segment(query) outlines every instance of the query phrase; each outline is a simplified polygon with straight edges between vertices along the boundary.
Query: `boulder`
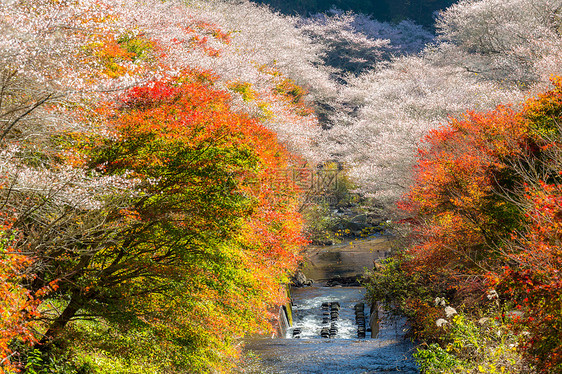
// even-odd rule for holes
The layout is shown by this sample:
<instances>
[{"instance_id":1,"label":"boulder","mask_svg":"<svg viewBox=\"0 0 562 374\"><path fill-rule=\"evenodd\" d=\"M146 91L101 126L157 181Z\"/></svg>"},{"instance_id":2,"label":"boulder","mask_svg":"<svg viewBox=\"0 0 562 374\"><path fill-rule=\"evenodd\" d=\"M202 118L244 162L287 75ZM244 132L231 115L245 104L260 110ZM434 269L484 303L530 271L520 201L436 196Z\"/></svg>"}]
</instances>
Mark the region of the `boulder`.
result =
<instances>
[{"instance_id":1,"label":"boulder","mask_svg":"<svg viewBox=\"0 0 562 374\"><path fill-rule=\"evenodd\" d=\"M327 287L343 286L344 287L354 287L361 286L360 280L363 279L361 275L346 277L342 277L338 275L337 275L327 281L326 284Z\"/></svg>"},{"instance_id":2,"label":"boulder","mask_svg":"<svg viewBox=\"0 0 562 374\"><path fill-rule=\"evenodd\" d=\"M307 279L303 272L299 269L295 273L292 277L291 282L291 286L296 287L298 288L308 286L310 286L315 282L311 279Z\"/></svg>"},{"instance_id":3,"label":"boulder","mask_svg":"<svg viewBox=\"0 0 562 374\"><path fill-rule=\"evenodd\" d=\"M367 224L367 215L363 214L361 214L354 216L351 220L351 222L360 224L365 225Z\"/></svg>"}]
</instances>

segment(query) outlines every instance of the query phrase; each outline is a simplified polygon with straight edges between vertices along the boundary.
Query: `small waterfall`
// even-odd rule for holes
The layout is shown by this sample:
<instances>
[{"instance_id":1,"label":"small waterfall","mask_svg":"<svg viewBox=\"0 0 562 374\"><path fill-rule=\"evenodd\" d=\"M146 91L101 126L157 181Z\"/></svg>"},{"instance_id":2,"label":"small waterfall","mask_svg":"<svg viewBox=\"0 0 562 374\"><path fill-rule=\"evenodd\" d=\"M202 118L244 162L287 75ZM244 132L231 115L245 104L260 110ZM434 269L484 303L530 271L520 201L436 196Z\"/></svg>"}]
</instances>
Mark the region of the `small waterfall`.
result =
<instances>
[{"instance_id":1,"label":"small waterfall","mask_svg":"<svg viewBox=\"0 0 562 374\"><path fill-rule=\"evenodd\" d=\"M326 339L321 336L322 329L329 328L332 326L337 326L337 334L331 339L351 339L358 338L358 326L356 322L355 305L364 301L364 289L359 287L341 288L313 287L309 288L298 289L293 291L293 297L295 301L293 308L294 319L293 326L287 330L285 337L289 339L293 338L306 339ZM332 303L339 303L339 312L336 319L332 319L332 308L330 308ZM369 309L366 307L365 314L366 320L364 326L369 326ZM370 338L370 329L366 329L366 334L365 338ZM300 331L299 335L294 333L295 330ZM323 304L329 307L322 309Z\"/></svg>"}]
</instances>

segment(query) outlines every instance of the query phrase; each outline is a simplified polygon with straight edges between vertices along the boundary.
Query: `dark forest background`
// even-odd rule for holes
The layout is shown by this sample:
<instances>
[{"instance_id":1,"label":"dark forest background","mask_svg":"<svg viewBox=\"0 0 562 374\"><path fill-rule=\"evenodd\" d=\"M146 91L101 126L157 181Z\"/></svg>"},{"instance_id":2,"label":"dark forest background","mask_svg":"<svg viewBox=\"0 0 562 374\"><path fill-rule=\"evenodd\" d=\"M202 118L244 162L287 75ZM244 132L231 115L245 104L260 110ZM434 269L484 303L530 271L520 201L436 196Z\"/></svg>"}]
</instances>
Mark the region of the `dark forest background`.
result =
<instances>
[{"instance_id":1,"label":"dark forest background","mask_svg":"<svg viewBox=\"0 0 562 374\"><path fill-rule=\"evenodd\" d=\"M324 12L334 7L347 11L352 11L372 15L376 20L385 21L398 22L405 19L410 19L431 29L434 22L434 15L436 11L446 8L456 2L455 0L251 0L257 3L268 4L277 10L285 14L296 15L294 14L306 15L320 12Z\"/></svg>"}]
</instances>

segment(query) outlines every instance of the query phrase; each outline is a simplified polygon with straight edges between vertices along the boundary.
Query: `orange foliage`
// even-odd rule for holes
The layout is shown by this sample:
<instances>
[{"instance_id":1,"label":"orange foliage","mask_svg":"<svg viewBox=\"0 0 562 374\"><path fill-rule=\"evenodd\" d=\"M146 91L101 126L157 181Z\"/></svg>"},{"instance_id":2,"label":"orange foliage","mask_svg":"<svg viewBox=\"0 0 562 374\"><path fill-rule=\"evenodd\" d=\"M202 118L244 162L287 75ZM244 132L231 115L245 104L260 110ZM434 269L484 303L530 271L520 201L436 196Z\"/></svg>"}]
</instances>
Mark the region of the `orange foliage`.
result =
<instances>
[{"instance_id":1,"label":"orange foliage","mask_svg":"<svg viewBox=\"0 0 562 374\"><path fill-rule=\"evenodd\" d=\"M559 373L562 369L562 249L562 176L561 166L562 79L554 79L555 88L528 101L519 113L503 106L490 113L469 113L461 120L452 119L448 126L432 132L426 139L426 148L421 150L414 185L400 206L411 213L415 242L407 251L406 271L420 275L431 284L434 292L442 295L446 293L454 303L469 305L479 300L490 286L502 292L509 306L523 311L524 315L516 327L530 333L525 346L528 356L542 373Z\"/></svg>"},{"instance_id":2,"label":"orange foliage","mask_svg":"<svg viewBox=\"0 0 562 374\"><path fill-rule=\"evenodd\" d=\"M415 228L417 243L408 250L415 258L410 263L411 271L423 271L433 278L452 278L451 285L460 290L465 286L470 291L479 284L464 281L482 273L482 269L493 270L499 254L493 249L493 244L512 230L517 223L510 217L512 206L497 197L495 189L509 167L504 160L522 153L519 146L526 133L526 128L520 124L514 112L509 107L501 107L490 113L469 113L461 120L452 119L447 127L432 131L426 139L426 148L420 149L419 161L416 167L416 182L401 206L415 215L417 224Z\"/></svg>"},{"instance_id":3,"label":"orange foliage","mask_svg":"<svg viewBox=\"0 0 562 374\"><path fill-rule=\"evenodd\" d=\"M11 366L9 358L13 353L10 349L9 346L13 339L20 339L25 342L29 343L34 341L34 337L29 329L30 318L34 313L36 305L28 291L20 284L25 277L24 272L25 268L30 265L30 260L19 252L14 246L15 239L5 235L9 228L8 224L4 223L0 228L0 374L13 372L15 368Z\"/></svg>"},{"instance_id":4,"label":"orange foliage","mask_svg":"<svg viewBox=\"0 0 562 374\"><path fill-rule=\"evenodd\" d=\"M525 231L513 234L511 245L506 248L506 256L514 266L506 266L504 272L497 277L499 285L526 313L520 322L519 328L530 332L530 337L526 342L525 348L531 360L541 372L558 373L562 371L562 343L560 339L562 335L562 182L560 166L560 156L562 148L560 125L562 118L562 80L558 78L553 80L555 88L527 102L522 112L523 120L529 125L532 142L529 165L538 171L541 179L527 179L524 185L521 205L528 223Z\"/></svg>"},{"instance_id":5,"label":"orange foliage","mask_svg":"<svg viewBox=\"0 0 562 374\"><path fill-rule=\"evenodd\" d=\"M149 238L179 235L178 239L193 237L194 247L187 252L193 254L188 262L165 266L155 263L156 253L149 253L150 257L142 261L153 266L152 274L176 273L184 278L183 285L188 305L178 305L172 322L169 313L161 313L152 323L170 328L187 325L220 341L243 335L248 332L268 330L271 316L267 309L286 301L279 285L286 280L286 274L297 267L301 247L306 243L302 236L302 223L298 208L297 188L290 180L279 184L274 171L286 168L293 156L277 141L276 134L247 114L233 111L230 106L231 94L213 87L217 77L210 72L186 70L180 75L131 89L122 98L121 103L108 113L113 125L112 130L115 141L109 141L100 155L95 158L96 167L105 173L131 172L129 177L141 180L143 193L150 197L148 205L137 205L126 210L127 220L138 226L162 227ZM164 311L170 308L169 302L151 296L154 308ZM172 247L158 252L177 251Z\"/></svg>"},{"instance_id":6,"label":"orange foliage","mask_svg":"<svg viewBox=\"0 0 562 374\"><path fill-rule=\"evenodd\" d=\"M530 221L530 227L523 237L513 236L518 244L512 247L508 254L509 258L517 263L517 267L506 267L498 286L527 313L520 322L520 329L528 331L531 335L525 346L533 363L544 372L558 373L562 368L562 345L560 339L562 335L562 185L548 185L543 182L538 189L529 192L526 196L531 206L526 215Z\"/></svg>"}]
</instances>

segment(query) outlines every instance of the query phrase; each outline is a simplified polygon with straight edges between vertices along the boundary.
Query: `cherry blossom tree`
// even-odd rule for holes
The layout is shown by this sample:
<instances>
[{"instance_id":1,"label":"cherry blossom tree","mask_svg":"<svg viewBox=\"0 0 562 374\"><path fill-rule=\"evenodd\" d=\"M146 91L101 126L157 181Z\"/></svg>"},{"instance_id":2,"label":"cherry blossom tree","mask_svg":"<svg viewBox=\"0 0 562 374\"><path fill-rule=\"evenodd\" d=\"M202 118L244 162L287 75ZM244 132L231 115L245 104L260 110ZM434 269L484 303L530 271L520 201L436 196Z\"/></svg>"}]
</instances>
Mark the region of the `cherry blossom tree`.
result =
<instances>
[{"instance_id":1,"label":"cherry blossom tree","mask_svg":"<svg viewBox=\"0 0 562 374\"><path fill-rule=\"evenodd\" d=\"M537 1L523 0L502 1L496 0L463 0L442 12L437 22L438 38L442 43L442 58L488 79L499 81L519 82L526 85L547 81L551 74L560 72L551 62L560 56L562 46L560 34L562 4L555 0L541 0Z\"/></svg>"},{"instance_id":2,"label":"cherry blossom tree","mask_svg":"<svg viewBox=\"0 0 562 374\"><path fill-rule=\"evenodd\" d=\"M372 194L391 206L409 186L413 164L421 139L430 131L446 121L448 117L462 114L468 107L487 108L520 96L517 90L506 90L492 82L479 82L470 74L455 66L438 66L427 57L403 57L390 62L386 68L364 74L350 81L349 85L343 92L341 98L351 110L335 114L333 122L338 124L325 134L327 142L333 144L332 151L344 160L350 170L350 176L359 182L360 190L365 193Z\"/></svg>"},{"instance_id":3,"label":"cherry blossom tree","mask_svg":"<svg viewBox=\"0 0 562 374\"><path fill-rule=\"evenodd\" d=\"M322 59L324 64L335 69L336 78L345 80L347 73L356 75L374 69L379 63L387 61L394 55L417 53L433 40L433 35L411 21L403 21L395 25L375 20L368 16L363 14L346 13L337 9L333 9L325 14L316 14L301 21L300 29L322 47Z\"/></svg>"},{"instance_id":4,"label":"cherry blossom tree","mask_svg":"<svg viewBox=\"0 0 562 374\"><path fill-rule=\"evenodd\" d=\"M538 2L481 0L477 1L462 1L441 13L438 25L439 33L437 43L428 45L420 55L399 57L349 80L338 99L341 110L330 115L330 122L337 125L323 135L326 146L332 154L345 160L361 190L379 197L392 206L411 184L412 167L421 138L431 130L468 110L489 110L501 103L518 104L527 95L549 86L548 77L558 72L561 40L558 30L559 2L546 0Z\"/></svg>"}]
</instances>

